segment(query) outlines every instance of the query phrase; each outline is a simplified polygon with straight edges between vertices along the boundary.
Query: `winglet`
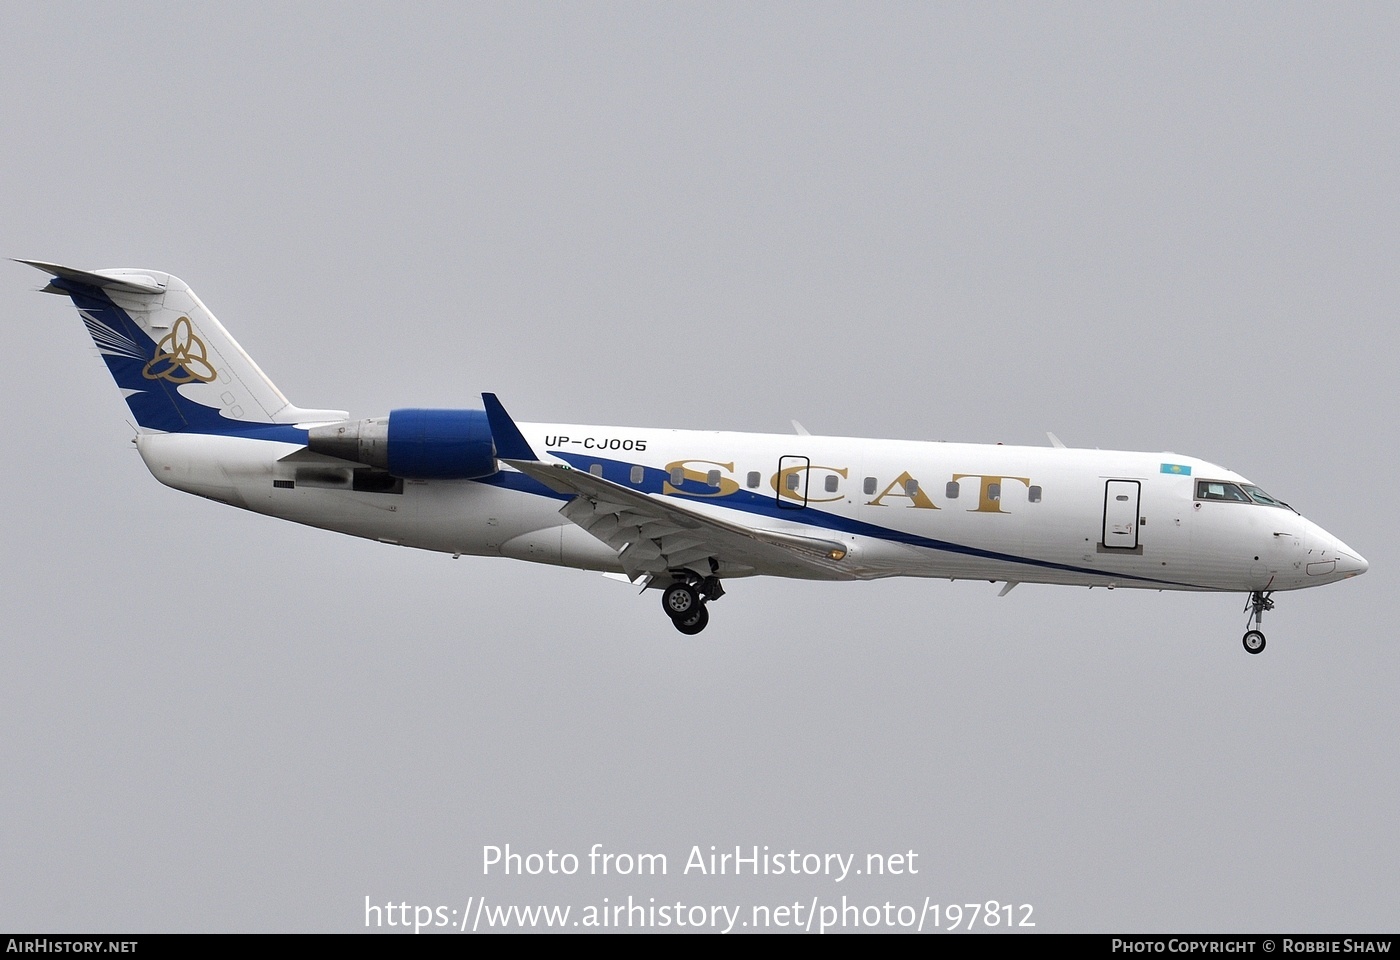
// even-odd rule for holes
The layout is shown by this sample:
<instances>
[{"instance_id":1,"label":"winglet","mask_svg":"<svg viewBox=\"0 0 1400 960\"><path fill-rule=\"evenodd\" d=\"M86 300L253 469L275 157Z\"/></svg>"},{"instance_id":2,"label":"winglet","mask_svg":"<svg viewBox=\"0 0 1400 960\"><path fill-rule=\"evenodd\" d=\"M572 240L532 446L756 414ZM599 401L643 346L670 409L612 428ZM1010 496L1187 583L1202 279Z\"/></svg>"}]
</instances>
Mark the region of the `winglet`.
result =
<instances>
[{"instance_id":1,"label":"winglet","mask_svg":"<svg viewBox=\"0 0 1400 960\"><path fill-rule=\"evenodd\" d=\"M483 393L482 397L498 458L505 460L539 461L539 459L533 451L504 407L494 393Z\"/></svg>"}]
</instances>

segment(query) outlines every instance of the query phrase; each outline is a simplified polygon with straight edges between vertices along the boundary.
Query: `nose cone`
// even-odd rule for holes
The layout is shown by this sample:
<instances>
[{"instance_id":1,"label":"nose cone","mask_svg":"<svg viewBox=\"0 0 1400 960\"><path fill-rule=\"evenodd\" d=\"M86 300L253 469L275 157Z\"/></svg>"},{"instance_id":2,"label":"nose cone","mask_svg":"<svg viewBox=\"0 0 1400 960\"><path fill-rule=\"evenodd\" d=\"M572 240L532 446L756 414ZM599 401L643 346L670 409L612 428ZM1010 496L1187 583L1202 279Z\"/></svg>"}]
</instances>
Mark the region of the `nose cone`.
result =
<instances>
[{"instance_id":1,"label":"nose cone","mask_svg":"<svg viewBox=\"0 0 1400 960\"><path fill-rule=\"evenodd\" d=\"M1367 571L1369 567L1368 561L1357 552L1339 541L1337 550L1338 558L1338 571L1342 576L1349 577L1359 576Z\"/></svg>"},{"instance_id":2,"label":"nose cone","mask_svg":"<svg viewBox=\"0 0 1400 960\"><path fill-rule=\"evenodd\" d=\"M1331 582L1361 575L1368 570L1369 564L1361 554L1333 535L1313 524L1308 541L1309 560L1306 571L1310 576L1322 578L1323 582Z\"/></svg>"}]
</instances>

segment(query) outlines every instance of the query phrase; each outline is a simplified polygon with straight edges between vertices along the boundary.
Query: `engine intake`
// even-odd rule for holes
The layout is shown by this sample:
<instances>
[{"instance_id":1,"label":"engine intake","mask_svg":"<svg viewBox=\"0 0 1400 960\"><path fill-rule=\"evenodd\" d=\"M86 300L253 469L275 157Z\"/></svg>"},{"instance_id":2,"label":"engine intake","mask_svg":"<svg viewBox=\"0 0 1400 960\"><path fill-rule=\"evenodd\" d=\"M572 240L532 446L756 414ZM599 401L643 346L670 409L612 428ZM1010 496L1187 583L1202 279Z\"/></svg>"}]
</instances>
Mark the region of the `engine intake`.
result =
<instances>
[{"instance_id":1,"label":"engine intake","mask_svg":"<svg viewBox=\"0 0 1400 960\"><path fill-rule=\"evenodd\" d=\"M480 479L498 472L493 439L485 412L481 410L444 410L411 408L391 411L389 416L312 427L308 433L308 448L314 452L368 465L408 479Z\"/></svg>"}]
</instances>

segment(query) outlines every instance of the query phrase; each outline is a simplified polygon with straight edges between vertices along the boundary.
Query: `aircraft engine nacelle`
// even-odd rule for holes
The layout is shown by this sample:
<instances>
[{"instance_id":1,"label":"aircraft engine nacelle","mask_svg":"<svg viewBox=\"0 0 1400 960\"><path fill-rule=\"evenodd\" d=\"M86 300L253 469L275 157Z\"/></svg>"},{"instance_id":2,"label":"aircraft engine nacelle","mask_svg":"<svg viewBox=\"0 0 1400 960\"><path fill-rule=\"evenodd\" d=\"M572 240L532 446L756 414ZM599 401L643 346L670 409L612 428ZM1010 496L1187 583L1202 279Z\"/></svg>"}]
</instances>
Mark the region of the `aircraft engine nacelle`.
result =
<instances>
[{"instance_id":1,"label":"aircraft engine nacelle","mask_svg":"<svg viewBox=\"0 0 1400 960\"><path fill-rule=\"evenodd\" d=\"M401 409L392 411L389 416L313 427L309 430L308 448L314 452L369 465L406 479L480 479L498 472L492 433L484 410Z\"/></svg>"}]
</instances>

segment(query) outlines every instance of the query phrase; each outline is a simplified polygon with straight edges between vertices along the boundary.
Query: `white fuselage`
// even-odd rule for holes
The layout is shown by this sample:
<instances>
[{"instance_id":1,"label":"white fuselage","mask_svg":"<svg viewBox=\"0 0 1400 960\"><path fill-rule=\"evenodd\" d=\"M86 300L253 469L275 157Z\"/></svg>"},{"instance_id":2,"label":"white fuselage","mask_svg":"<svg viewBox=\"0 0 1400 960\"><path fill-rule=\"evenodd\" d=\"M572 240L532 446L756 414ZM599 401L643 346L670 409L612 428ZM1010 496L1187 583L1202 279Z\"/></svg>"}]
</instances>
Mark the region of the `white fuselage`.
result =
<instances>
[{"instance_id":1,"label":"white fuselage","mask_svg":"<svg viewBox=\"0 0 1400 960\"><path fill-rule=\"evenodd\" d=\"M907 576L1210 591L1291 590L1345 579L1367 569L1361 555L1288 507L1197 498L1199 480L1246 484L1245 478L1210 463L1176 454L846 438L522 423L517 426L535 451L618 483L659 484L652 496L676 497L691 509L753 527L835 540L848 549L834 580ZM298 444L227 436L153 433L137 438L141 454L154 475L168 485L268 515L376 540L448 553L495 556L620 573L616 551L558 513L567 500L506 466L485 480L407 480L392 489L355 489L355 464L307 455ZM822 576L722 563L713 572L723 577L760 574Z\"/></svg>"}]
</instances>

